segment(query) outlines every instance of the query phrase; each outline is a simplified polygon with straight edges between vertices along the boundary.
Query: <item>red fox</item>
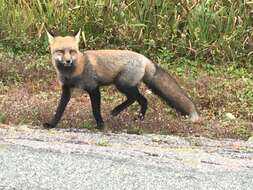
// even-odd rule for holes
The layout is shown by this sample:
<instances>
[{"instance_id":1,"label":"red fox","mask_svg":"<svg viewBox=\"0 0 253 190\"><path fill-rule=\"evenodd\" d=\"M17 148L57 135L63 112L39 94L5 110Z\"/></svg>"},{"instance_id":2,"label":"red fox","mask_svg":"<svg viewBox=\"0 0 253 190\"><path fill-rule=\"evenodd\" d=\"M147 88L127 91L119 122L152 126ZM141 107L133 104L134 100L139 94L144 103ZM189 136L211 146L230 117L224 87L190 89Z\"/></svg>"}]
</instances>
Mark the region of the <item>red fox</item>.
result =
<instances>
[{"instance_id":1,"label":"red fox","mask_svg":"<svg viewBox=\"0 0 253 190\"><path fill-rule=\"evenodd\" d=\"M91 102L92 110L98 128L102 128L104 126L104 122L101 116L100 106L101 102L99 87L101 86L114 84L119 91L128 97L124 102L115 107L111 112L111 116L116 116L125 109L136 101L137 101L140 106L140 119L144 119L147 108L147 100L139 91L137 87L142 80L146 85L150 89L168 103L172 107L184 115L189 115L191 121L195 122L199 120L199 115L194 104L191 100L174 79L167 72L144 56L136 52L125 50L94 50L84 51L82 54L79 50L79 46L80 30L76 35L63 37L59 36L55 37L47 31L48 38L52 57L52 62L56 70L59 82L60 82L62 90L61 97L57 108L55 114L50 122L44 124L44 127L49 128L55 127L59 121L71 96L71 88L80 88L88 92Z\"/></svg>"}]
</instances>

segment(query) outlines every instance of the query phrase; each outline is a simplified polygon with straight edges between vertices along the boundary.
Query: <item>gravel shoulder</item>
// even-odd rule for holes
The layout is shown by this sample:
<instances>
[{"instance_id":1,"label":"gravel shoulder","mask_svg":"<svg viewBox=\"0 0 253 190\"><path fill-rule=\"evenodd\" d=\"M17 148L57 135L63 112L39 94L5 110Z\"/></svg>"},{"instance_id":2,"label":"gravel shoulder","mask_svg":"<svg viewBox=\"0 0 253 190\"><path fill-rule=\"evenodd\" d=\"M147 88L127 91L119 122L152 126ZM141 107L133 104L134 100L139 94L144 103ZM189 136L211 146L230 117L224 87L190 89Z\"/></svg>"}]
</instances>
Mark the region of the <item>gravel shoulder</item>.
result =
<instances>
[{"instance_id":1,"label":"gravel shoulder","mask_svg":"<svg viewBox=\"0 0 253 190\"><path fill-rule=\"evenodd\" d=\"M140 135L118 134L106 132L93 132L83 129L59 129L45 130L38 127L33 127L32 126L4 126L0 127L0 189L155 189L253 189L253 142L229 139L217 140L213 140L205 138L181 137L149 134L145 135Z\"/></svg>"}]
</instances>

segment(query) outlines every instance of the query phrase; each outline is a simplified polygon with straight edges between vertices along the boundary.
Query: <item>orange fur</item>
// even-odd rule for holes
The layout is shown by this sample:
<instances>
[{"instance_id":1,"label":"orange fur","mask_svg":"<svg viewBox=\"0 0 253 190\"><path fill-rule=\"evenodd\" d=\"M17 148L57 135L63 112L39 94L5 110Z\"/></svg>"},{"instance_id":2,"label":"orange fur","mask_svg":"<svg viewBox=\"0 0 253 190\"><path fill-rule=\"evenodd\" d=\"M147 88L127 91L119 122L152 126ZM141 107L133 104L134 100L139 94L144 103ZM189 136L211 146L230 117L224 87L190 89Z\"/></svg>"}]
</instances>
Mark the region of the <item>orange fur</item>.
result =
<instances>
[{"instance_id":1,"label":"orange fur","mask_svg":"<svg viewBox=\"0 0 253 190\"><path fill-rule=\"evenodd\" d=\"M85 60L84 55L83 57L82 53L79 52L78 54L78 58L77 59L75 71L74 70L73 76L78 76L79 75L83 72L84 68Z\"/></svg>"}]
</instances>

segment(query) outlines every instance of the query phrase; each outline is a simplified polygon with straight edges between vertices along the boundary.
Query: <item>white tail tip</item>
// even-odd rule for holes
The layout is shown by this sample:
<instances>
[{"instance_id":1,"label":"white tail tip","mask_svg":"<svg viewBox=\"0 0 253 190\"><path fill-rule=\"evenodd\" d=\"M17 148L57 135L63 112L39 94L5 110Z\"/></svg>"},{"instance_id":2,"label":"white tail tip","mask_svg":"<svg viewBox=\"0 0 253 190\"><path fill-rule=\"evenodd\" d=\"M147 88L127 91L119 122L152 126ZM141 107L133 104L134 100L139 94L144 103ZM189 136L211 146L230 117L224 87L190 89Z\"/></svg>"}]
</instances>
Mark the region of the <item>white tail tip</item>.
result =
<instances>
[{"instance_id":1,"label":"white tail tip","mask_svg":"<svg viewBox=\"0 0 253 190\"><path fill-rule=\"evenodd\" d=\"M194 123L197 123L201 121L201 118L197 112L196 112L190 115L190 121Z\"/></svg>"}]
</instances>

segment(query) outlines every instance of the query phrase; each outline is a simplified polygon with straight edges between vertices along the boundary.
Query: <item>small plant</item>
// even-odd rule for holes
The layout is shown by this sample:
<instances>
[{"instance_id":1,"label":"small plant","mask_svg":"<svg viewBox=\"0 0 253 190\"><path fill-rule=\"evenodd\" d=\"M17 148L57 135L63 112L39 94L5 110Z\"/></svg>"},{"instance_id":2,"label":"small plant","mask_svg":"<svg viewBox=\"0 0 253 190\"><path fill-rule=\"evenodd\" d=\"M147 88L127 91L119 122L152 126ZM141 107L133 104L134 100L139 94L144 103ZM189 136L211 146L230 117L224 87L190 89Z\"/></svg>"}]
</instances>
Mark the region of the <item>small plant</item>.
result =
<instances>
[{"instance_id":1,"label":"small plant","mask_svg":"<svg viewBox=\"0 0 253 190\"><path fill-rule=\"evenodd\" d=\"M92 129L93 127L90 123L86 122L85 122L80 126L83 128L88 129Z\"/></svg>"},{"instance_id":2,"label":"small plant","mask_svg":"<svg viewBox=\"0 0 253 190\"><path fill-rule=\"evenodd\" d=\"M97 142L96 145L99 146L105 146L103 147L111 146L109 142L110 141L105 140L101 140Z\"/></svg>"},{"instance_id":3,"label":"small plant","mask_svg":"<svg viewBox=\"0 0 253 190\"><path fill-rule=\"evenodd\" d=\"M135 134L139 135L143 134L143 130L138 126L131 126L127 128L127 133L130 134Z\"/></svg>"},{"instance_id":4,"label":"small plant","mask_svg":"<svg viewBox=\"0 0 253 190\"><path fill-rule=\"evenodd\" d=\"M4 124L6 122L7 118L5 114L0 112L0 123Z\"/></svg>"},{"instance_id":5,"label":"small plant","mask_svg":"<svg viewBox=\"0 0 253 190\"><path fill-rule=\"evenodd\" d=\"M244 139L248 139L249 137L253 135L252 131L248 128L244 126L239 126L233 129L233 133L237 136L239 136Z\"/></svg>"}]
</instances>

